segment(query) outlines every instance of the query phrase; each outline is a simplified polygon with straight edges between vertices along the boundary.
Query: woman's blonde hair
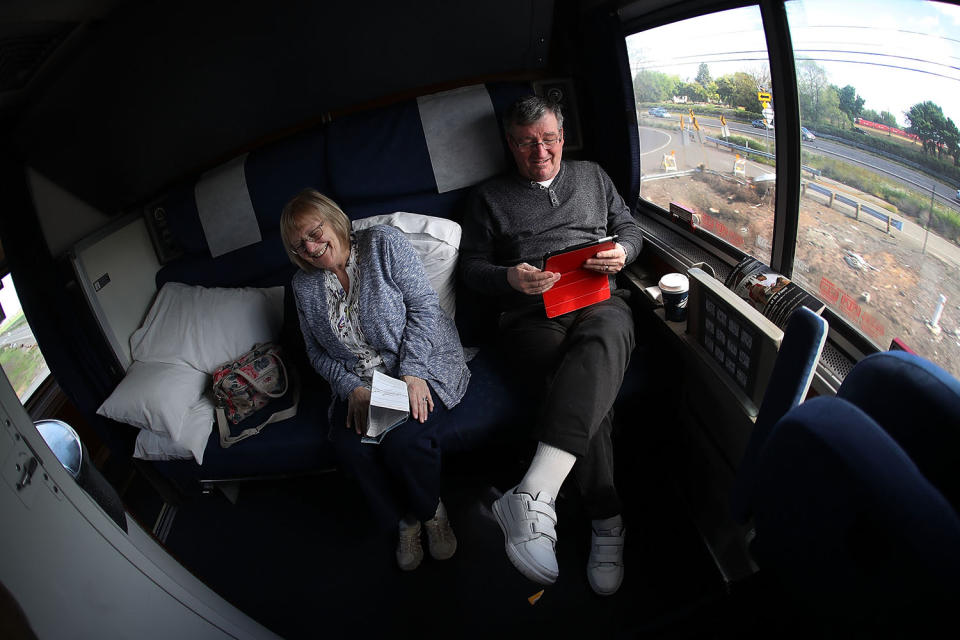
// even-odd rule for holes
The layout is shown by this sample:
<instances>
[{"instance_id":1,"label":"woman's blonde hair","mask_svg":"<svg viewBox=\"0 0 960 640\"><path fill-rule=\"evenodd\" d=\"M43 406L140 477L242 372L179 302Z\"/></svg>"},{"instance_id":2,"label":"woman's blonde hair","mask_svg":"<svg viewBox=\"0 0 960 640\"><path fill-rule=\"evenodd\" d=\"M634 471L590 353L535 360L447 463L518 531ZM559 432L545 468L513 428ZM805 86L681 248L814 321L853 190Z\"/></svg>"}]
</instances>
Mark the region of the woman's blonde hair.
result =
<instances>
[{"instance_id":1,"label":"woman's blonde hair","mask_svg":"<svg viewBox=\"0 0 960 640\"><path fill-rule=\"evenodd\" d=\"M298 245L301 239L299 235L299 226L302 221L311 217L318 218L332 229L344 247L348 247L351 228L350 220L335 202L312 188L308 188L301 191L284 206L280 222L282 243L291 261L304 271L311 272L318 269L294 252L293 238Z\"/></svg>"}]
</instances>

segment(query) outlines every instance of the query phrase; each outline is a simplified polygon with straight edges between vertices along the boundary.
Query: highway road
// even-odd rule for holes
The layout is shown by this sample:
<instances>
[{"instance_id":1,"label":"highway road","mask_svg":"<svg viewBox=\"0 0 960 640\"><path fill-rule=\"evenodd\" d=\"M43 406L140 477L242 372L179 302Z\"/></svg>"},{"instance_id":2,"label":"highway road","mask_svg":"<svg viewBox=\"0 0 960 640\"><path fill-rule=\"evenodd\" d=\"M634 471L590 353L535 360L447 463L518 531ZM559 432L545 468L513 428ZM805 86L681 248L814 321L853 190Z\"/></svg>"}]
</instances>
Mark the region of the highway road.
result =
<instances>
[{"instance_id":1,"label":"highway road","mask_svg":"<svg viewBox=\"0 0 960 640\"><path fill-rule=\"evenodd\" d=\"M13 329L5 331L0 335L0 347L15 344L31 345L37 343L29 326L25 323Z\"/></svg>"},{"instance_id":2,"label":"highway road","mask_svg":"<svg viewBox=\"0 0 960 640\"><path fill-rule=\"evenodd\" d=\"M671 130L640 126L641 167L645 176L663 173L661 165L664 156L674 152L678 170L691 169L704 162L711 168L722 171L732 171L734 155L729 151L710 143L700 144L688 138L686 146L681 139L679 129ZM933 233L927 234L926 229L901 215L904 227L901 237L918 251L926 244L926 252L936 256L956 266L960 266L960 248ZM818 139L811 144L818 145L818 150L843 156L847 161L876 170L871 163L877 157L831 142ZM773 161L769 164L746 160L745 167L747 176L751 178L774 172ZM929 184L930 178L913 171L904 180L925 179ZM745 127L746 132L762 136L762 130ZM895 166L901 171L908 171L886 160L892 171ZM731 125L731 131L745 132L740 128ZM830 152L824 149L829 145Z\"/></svg>"},{"instance_id":3,"label":"highway road","mask_svg":"<svg viewBox=\"0 0 960 640\"><path fill-rule=\"evenodd\" d=\"M641 155L641 168L644 175L658 174L664 172L661 167L664 156L672 153L676 160L678 170L692 169L704 162L708 168L732 173L735 155L728 150L711 143L705 143L702 147L696 139L691 139L688 133L685 145L681 137L679 129L671 130L640 126ZM751 178L775 172L773 161L768 164L748 160L745 164L746 175Z\"/></svg>"},{"instance_id":4,"label":"highway road","mask_svg":"<svg viewBox=\"0 0 960 640\"><path fill-rule=\"evenodd\" d=\"M817 137L814 141L802 142L804 148L810 151L838 158L850 163L867 168L901 185L929 196L934 189L936 201L960 212L960 202L955 198L958 186L935 179L918 170L910 168L881 156L870 153L851 146ZM731 132L762 138L765 131L746 124L729 122L728 127ZM715 118L698 116L698 122L703 128L703 133L716 137L720 127L719 119ZM642 115L643 120L665 123L669 122L678 123L680 115L690 116L685 112L670 113L668 118L652 118L646 115ZM648 149L643 144L643 133L641 128L641 150ZM768 134L773 137L775 131L770 130Z\"/></svg>"}]
</instances>

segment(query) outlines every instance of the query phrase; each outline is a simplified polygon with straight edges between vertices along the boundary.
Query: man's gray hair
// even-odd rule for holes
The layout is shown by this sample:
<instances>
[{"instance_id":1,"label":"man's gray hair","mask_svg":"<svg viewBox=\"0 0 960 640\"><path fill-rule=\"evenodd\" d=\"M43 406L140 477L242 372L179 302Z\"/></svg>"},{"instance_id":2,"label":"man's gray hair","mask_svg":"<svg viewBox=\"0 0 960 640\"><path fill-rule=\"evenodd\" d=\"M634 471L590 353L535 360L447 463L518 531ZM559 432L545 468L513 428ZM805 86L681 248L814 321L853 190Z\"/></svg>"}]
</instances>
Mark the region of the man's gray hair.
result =
<instances>
[{"instance_id":1,"label":"man's gray hair","mask_svg":"<svg viewBox=\"0 0 960 640\"><path fill-rule=\"evenodd\" d=\"M541 98L535 94L515 101L507 110L504 117L505 126L507 133L511 133L514 127L530 125L540 120L549 112L555 116L558 124L558 130L563 128L563 117L561 107L559 103Z\"/></svg>"}]
</instances>

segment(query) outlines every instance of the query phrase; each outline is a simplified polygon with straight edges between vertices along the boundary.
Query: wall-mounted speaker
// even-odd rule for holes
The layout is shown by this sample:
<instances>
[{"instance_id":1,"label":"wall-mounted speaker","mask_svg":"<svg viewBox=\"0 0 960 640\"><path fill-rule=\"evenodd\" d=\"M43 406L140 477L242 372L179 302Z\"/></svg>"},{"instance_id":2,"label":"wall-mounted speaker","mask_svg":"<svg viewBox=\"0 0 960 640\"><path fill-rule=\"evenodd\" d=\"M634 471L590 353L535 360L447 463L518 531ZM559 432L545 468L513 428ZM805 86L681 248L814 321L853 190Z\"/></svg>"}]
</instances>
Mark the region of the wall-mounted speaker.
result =
<instances>
[{"instance_id":1,"label":"wall-mounted speaker","mask_svg":"<svg viewBox=\"0 0 960 640\"><path fill-rule=\"evenodd\" d=\"M164 208L157 203L151 203L144 208L143 216L158 259L161 264L165 264L182 255L183 251L171 232Z\"/></svg>"},{"instance_id":2,"label":"wall-mounted speaker","mask_svg":"<svg viewBox=\"0 0 960 640\"><path fill-rule=\"evenodd\" d=\"M534 92L540 97L560 104L564 120L564 149L573 151L582 149L583 144L579 113L572 79L552 79L533 82Z\"/></svg>"}]
</instances>

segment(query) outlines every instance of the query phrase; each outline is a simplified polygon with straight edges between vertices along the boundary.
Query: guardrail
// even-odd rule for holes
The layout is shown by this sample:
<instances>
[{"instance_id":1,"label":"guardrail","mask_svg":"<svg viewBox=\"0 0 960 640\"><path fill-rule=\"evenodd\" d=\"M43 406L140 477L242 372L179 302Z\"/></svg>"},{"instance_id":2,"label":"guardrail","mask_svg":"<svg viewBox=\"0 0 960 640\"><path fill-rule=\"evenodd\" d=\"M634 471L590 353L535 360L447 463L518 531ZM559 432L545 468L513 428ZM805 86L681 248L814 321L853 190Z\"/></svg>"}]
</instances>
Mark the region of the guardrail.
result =
<instances>
[{"instance_id":1,"label":"guardrail","mask_svg":"<svg viewBox=\"0 0 960 640\"><path fill-rule=\"evenodd\" d=\"M708 142L716 143L718 147L722 145L731 149L757 155L775 160L775 155L770 153L752 149L717 138L709 136L704 136L704 139ZM821 177L821 171L805 165L801 165L801 168L818 177Z\"/></svg>"},{"instance_id":2,"label":"guardrail","mask_svg":"<svg viewBox=\"0 0 960 640\"><path fill-rule=\"evenodd\" d=\"M888 234L891 227L895 228L901 232L903 229L903 221L894 219L888 212L882 212L867 205L861 203L840 193L819 185L809 182L801 182L801 198L803 194L803 189L808 189L829 197L830 200L827 206L831 208L833 201L838 201L854 208L857 212L856 219L858 219L861 212L866 213L886 223Z\"/></svg>"}]
</instances>

